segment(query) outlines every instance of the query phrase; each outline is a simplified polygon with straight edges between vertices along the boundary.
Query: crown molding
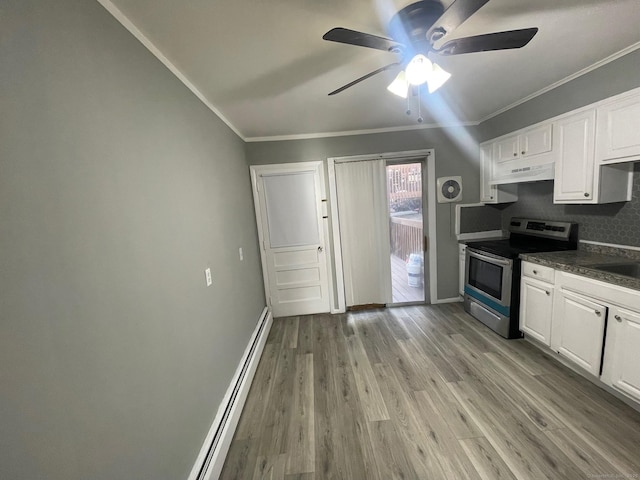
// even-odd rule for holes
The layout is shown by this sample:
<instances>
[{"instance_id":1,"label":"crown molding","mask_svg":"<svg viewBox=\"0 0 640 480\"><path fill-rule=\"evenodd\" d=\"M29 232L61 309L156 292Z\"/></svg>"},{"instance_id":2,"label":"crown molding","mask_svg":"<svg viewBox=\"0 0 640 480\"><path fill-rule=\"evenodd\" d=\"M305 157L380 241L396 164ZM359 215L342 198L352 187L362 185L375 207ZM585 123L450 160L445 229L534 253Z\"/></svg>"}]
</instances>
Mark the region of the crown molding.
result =
<instances>
[{"instance_id":1,"label":"crown molding","mask_svg":"<svg viewBox=\"0 0 640 480\"><path fill-rule=\"evenodd\" d=\"M637 42L581 70L562 79L511 104L494 112L478 121L479 124L495 117L505 112L554 89L584 75L618 59L640 48L640 42Z\"/></svg>"},{"instance_id":2,"label":"crown molding","mask_svg":"<svg viewBox=\"0 0 640 480\"><path fill-rule=\"evenodd\" d=\"M440 128L442 129L459 127L476 126L480 122L458 122L447 124L424 124L407 126L391 127L372 129L355 130L347 131L300 134L273 136L255 137L248 137L244 139L247 143L256 142L283 141L292 140L300 140L335 137L344 136L361 135L407 131Z\"/></svg>"},{"instance_id":3,"label":"crown molding","mask_svg":"<svg viewBox=\"0 0 640 480\"><path fill-rule=\"evenodd\" d=\"M145 34L141 32L131 20L110 0L96 0L117 20L139 41L163 64L206 106L218 117L239 137L244 141L247 141L242 134L204 95L161 51Z\"/></svg>"}]
</instances>

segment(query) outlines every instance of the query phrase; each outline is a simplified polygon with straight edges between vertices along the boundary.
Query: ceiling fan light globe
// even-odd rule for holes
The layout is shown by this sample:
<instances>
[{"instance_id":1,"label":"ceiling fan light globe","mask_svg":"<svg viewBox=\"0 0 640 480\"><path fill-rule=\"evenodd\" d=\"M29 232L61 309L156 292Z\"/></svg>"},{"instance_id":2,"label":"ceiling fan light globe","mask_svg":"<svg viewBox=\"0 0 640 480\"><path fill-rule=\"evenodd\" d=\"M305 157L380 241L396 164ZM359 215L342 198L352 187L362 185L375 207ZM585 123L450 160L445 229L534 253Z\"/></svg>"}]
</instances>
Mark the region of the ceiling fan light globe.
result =
<instances>
[{"instance_id":1,"label":"ceiling fan light globe","mask_svg":"<svg viewBox=\"0 0 640 480\"><path fill-rule=\"evenodd\" d=\"M422 85L428 80L433 68L432 63L428 58L421 54L418 54L410 61L406 68L406 78L409 84L416 86Z\"/></svg>"},{"instance_id":2,"label":"ceiling fan light globe","mask_svg":"<svg viewBox=\"0 0 640 480\"><path fill-rule=\"evenodd\" d=\"M409 85L406 79L405 72L401 71L387 88L390 92L402 98L407 98L409 87Z\"/></svg>"},{"instance_id":3,"label":"ceiling fan light globe","mask_svg":"<svg viewBox=\"0 0 640 480\"><path fill-rule=\"evenodd\" d=\"M447 72L434 62L433 66L427 81L428 85L428 89L429 93L433 93L443 85L451 76L451 74Z\"/></svg>"}]
</instances>

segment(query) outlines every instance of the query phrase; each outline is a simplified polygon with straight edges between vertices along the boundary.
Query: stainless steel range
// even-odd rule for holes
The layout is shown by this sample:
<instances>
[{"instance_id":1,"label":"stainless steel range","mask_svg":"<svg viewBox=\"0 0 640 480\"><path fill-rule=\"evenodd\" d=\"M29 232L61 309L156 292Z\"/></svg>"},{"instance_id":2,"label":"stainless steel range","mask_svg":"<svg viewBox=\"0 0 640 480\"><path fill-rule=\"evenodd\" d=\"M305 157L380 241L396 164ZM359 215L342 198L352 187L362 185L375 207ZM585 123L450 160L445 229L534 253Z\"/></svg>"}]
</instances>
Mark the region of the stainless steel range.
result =
<instances>
[{"instance_id":1,"label":"stainless steel range","mask_svg":"<svg viewBox=\"0 0 640 480\"><path fill-rule=\"evenodd\" d=\"M578 225L574 223L536 220L520 218L512 218L509 227L510 235L509 239L473 242L467 244L466 253L464 297L464 307L467 312L505 338L518 338L522 336L519 330L519 310L521 262L518 254L567 250L577 249Z\"/></svg>"}]
</instances>

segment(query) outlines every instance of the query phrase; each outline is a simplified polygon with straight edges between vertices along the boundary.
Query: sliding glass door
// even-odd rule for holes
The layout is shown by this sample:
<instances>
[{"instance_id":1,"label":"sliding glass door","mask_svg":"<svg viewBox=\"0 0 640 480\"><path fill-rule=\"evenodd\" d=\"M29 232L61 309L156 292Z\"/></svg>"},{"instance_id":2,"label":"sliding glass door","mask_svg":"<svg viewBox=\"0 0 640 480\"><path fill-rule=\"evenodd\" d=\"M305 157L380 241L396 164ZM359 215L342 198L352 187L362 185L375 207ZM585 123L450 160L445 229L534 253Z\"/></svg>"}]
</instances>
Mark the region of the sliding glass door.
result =
<instances>
[{"instance_id":1,"label":"sliding glass door","mask_svg":"<svg viewBox=\"0 0 640 480\"><path fill-rule=\"evenodd\" d=\"M421 161L401 163L388 162L386 167L387 179L387 194L390 246L392 297L392 304L417 303L423 303L426 299L425 279L429 277L425 273L423 205L424 201L423 186L423 165Z\"/></svg>"}]
</instances>

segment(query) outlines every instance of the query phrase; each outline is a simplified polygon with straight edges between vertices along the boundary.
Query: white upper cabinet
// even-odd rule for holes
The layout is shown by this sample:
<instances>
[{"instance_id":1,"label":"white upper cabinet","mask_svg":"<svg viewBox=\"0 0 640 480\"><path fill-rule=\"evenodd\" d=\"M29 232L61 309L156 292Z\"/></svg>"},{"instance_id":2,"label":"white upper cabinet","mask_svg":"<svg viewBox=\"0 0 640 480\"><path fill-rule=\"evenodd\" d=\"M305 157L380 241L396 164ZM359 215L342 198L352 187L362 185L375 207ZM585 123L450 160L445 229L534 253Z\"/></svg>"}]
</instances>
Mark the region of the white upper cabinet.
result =
<instances>
[{"instance_id":1,"label":"white upper cabinet","mask_svg":"<svg viewBox=\"0 0 640 480\"><path fill-rule=\"evenodd\" d=\"M481 145L481 201L485 203L501 203L518 200L503 187L520 183L554 179L554 203L577 204L596 204L629 201L632 194L633 166L631 162L640 161L640 88L631 91L590 105L559 116L539 124L496 138Z\"/></svg>"},{"instance_id":2,"label":"white upper cabinet","mask_svg":"<svg viewBox=\"0 0 640 480\"><path fill-rule=\"evenodd\" d=\"M590 108L562 117L556 121L554 148L555 169L554 194L554 203L571 203L594 204L618 202L631 200L633 172L631 164L601 165L595 161L596 108Z\"/></svg>"},{"instance_id":3,"label":"white upper cabinet","mask_svg":"<svg viewBox=\"0 0 640 480\"><path fill-rule=\"evenodd\" d=\"M597 109L597 119L596 160L601 163L614 163L640 160L640 91L635 91L617 96L602 103Z\"/></svg>"},{"instance_id":4,"label":"white upper cabinet","mask_svg":"<svg viewBox=\"0 0 640 480\"><path fill-rule=\"evenodd\" d=\"M493 153L490 185L515 184L523 182L553 179L553 144L552 139L553 125L550 121L536 126L526 128L507 136L494 139L493 144Z\"/></svg>"},{"instance_id":5,"label":"white upper cabinet","mask_svg":"<svg viewBox=\"0 0 640 480\"><path fill-rule=\"evenodd\" d=\"M555 161L554 203L581 201L593 201L594 179L594 161L595 110L590 110L568 116L556 122Z\"/></svg>"},{"instance_id":6,"label":"white upper cabinet","mask_svg":"<svg viewBox=\"0 0 640 480\"><path fill-rule=\"evenodd\" d=\"M519 136L519 154L523 157L538 155L552 151L552 124L548 123L523 131Z\"/></svg>"},{"instance_id":7,"label":"white upper cabinet","mask_svg":"<svg viewBox=\"0 0 640 480\"><path fill-rule=\"evenodd\" d=\"M494 142L488 142L480 145L480 201L484 203L491 204L514 202L518 200L517 191L517 184L505 185L489 185L492 178Z\"/></svg>"},{"instance_id":8,"label":"white upper cabinet","mask_svg":"<svg viewBox=\"0 0 640 480\"><path fill-rule=\"evenodd\" d=\"M500 163L541 154L551 152L552 148L552 124L548 123L531 128L523 130L520 133L505 137L496 141L494 148L495 162Z\"/></svg>"},{"instance_id":9,"label":"white upper cabinet","mask_svg":"<svg viewBox=\"0 0 640 480\"><path fill-rule=\"evenodd\" d=\"M519 135L513 135L499 140L494 143L494 148L495 162L500 163L512 160L519 157Z\"/></svg>"}]
</instances>

